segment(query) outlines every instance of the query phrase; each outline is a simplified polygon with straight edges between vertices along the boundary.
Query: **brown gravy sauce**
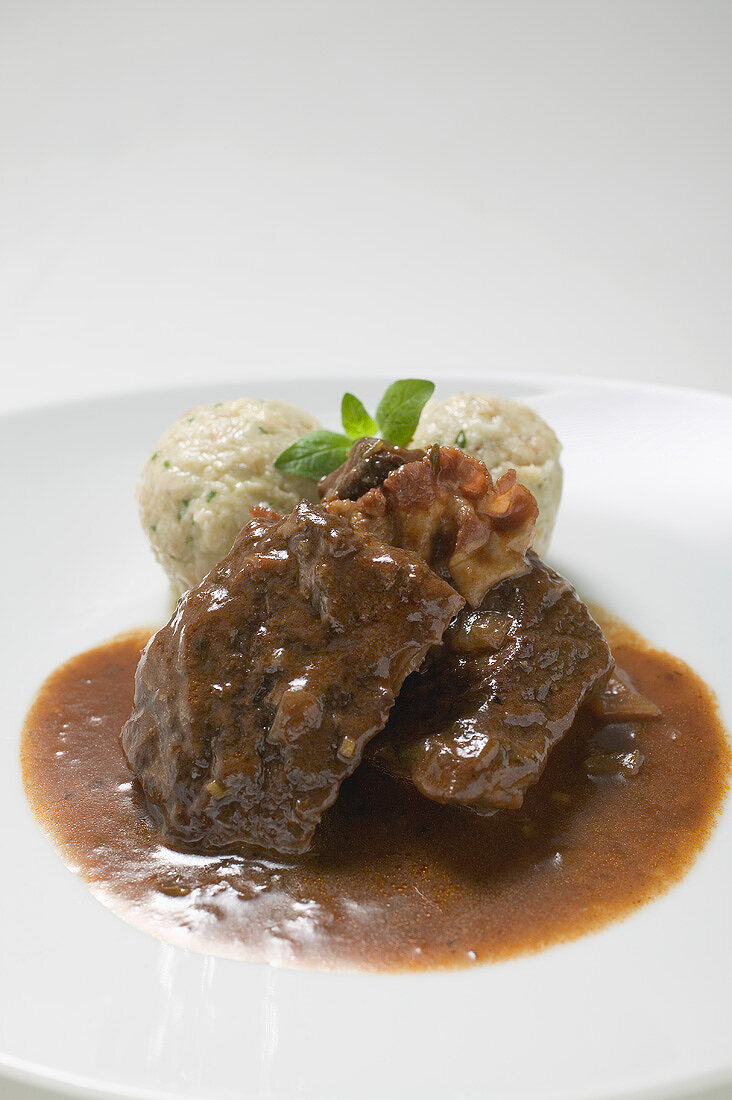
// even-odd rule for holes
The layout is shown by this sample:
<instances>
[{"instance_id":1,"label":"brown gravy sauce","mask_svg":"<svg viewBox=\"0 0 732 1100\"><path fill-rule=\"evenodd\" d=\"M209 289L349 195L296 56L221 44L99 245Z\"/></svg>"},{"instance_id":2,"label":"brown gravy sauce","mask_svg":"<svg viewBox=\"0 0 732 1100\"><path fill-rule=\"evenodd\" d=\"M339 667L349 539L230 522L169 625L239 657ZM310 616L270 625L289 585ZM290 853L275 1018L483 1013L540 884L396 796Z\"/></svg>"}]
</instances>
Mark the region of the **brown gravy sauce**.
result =
<instances>
[{"instance_id":1,"label":"brown gravy sauce","mask_svg":"<svg viewBox=\"0 0 732 1100\"><path fill-rule=\"evenodd\" d=\"M387 969L467 966L531 951L593 931L650 901L683 876L707 840L727 789L731 752L710 691L689 668L673 656L651 649L633 632L607 617L604 623L619 664L630 673L637 687L662 707L660 719L603 727L584 713L553 754L541 782L530 791L520 814L486 819L426 801L363 765L345 785L335 806L325 815L312 852L293 860L245 859L235 856L203 857L170 851L156 837L119 744L120 731L131 710L134 671L149 630L126 634L72 659L48 677L27 717L22 740L22 765L27 796L37 818L71 868L86 879L95 897L136 927L184 947L219 955L305 967ZM640 750L644 759L638 774L626 777L587 774L583 761L598 751Z\"/></svg>"}]
</instances>

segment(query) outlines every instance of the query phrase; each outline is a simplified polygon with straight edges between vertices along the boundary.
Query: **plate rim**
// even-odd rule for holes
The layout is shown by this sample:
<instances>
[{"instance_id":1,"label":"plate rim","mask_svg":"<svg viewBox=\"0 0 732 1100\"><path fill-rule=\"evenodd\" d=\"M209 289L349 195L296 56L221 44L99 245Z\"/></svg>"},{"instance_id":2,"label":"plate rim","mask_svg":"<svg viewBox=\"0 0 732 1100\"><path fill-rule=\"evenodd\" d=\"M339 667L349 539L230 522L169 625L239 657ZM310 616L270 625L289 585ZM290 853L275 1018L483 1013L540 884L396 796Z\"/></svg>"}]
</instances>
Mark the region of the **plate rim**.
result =
<instances>
[{"instance_id":1,"label":"plate rim","mask_svg":"<svg viewBox=\"0 0 732 1100\"><path fill-rule=\"evenodd\" d=\"M250 377L206 380L140 389L95 392L62 400L32 402L16 407L0 408L0 418L30 417L100 404L110 405L122 400L160 399L172 394L199 393L203 390L245 388L250 381L259 386L275 379L303 384L310 380L332 385L335 392L349 382L341 376L332 376L310 372L306 375L270 368L268 379ZM458 376L501 385L526 384L537 387L537 395L553 387L621 391L674 396L678 398L692 397L732 405L732 394L712 389L624 379L600 378L549 372L496 372L474 368L452 368L448 371L429 371L435 381L449 384L451 377ZM61 1070L45 1071L24 1060L0 1053L0 1083L6 1079L47 1089L51 1093L75 1095L91 1099L118 1098L128 1100L174 1100L175 1093L153 1089L130 1089L104 1083L94 1078ZM666 1085L653 1085L619 1093L612 1091L595 1093L597 1100L668 1100L689 1096L695 1092L732 1084L732 1058L728 1067L690 1076ZM367 375L360 370L353 370L352 380L392 377L395 371L379 369L375 374ZM531 394L515 399L531 402ZM732 730L727 730L728 737L732 740Z\"/></svg>"},{"instance_id":2,"label":"plate rim","mask_svg":"<svg viewBox=\"0 0 732 1100\"><path fill-rule=\"evenodd\" d=\"M435 382L449 382L451 377L457 376L509 385L526 383L537 386L537 394L544 387L553 384L591 389L628 390L636 392L698 397L732 403L732 393L721 390L667 383L618 378L588 376L557 372L492 371L458 366L429 371ZM34 401L16 406L0 406L0 417L44 413L101 402L113 402L120 399L147 398L156 399L172 393L196 392L205 389L228 389L253 382L259 386L261 379L248 372L241 378L219 378L144 388L101 390L52 401ZM303 383L309 380L321 383L332 383L336 392L343 385L348 385L361 380L386 379L395 376L416 377L416 373L406 374L400 370L382 369L366 374L366 368L355 369L349 376L321 374L316 372L300 373L291 369L268 368L270 379L284 382ZM522 396L513 399L523 402Z\"/></svg>"}]
</instances>

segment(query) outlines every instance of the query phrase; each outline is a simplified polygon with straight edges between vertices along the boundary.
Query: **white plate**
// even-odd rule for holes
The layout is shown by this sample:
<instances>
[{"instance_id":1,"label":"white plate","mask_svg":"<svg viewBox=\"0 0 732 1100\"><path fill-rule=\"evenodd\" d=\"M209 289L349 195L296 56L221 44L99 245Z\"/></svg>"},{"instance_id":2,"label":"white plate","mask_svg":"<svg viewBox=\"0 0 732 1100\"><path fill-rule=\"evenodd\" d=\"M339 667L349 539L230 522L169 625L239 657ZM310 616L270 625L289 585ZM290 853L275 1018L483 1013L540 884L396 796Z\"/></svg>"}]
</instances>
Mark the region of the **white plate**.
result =
<instances>
[{"instance_id":1,"label":"white plate","mask_svg":"<svg viewBox=\"0 0 732 1100\"><path fill-rule=\"evenodd\" d=\"M167 587L138 527L132 492L142 457L164 426L194 403L235 395L228 386L103 400L9 415L0 424L4 510L1 670L4 720L0 765L0 832L4 840L1 955L0 1062L7 1074L34 1077L86 1094L230 1100L252 1096L281 1100L439 1100L490 1096L499 1100L596 1100L601 1097L678 1095L693 1084L732 1078L732 815L729 806L707 849L684 881L663 898L604 931L531 957L468 971L413 975L304 973L209 958L177 949L133 930L95 901L43 837L24 801L18 765L18 734L26 707L45 674L66 658L108 636L165 614ZM732 712L730 662L732 507L732 399L705 393L555 379L451 378L440 390L481 389L524 397L547 417L565 444L566 490L551 558L587 595L602 602L695 667L718 692L728 726ZM245 388L256 396L285 396L335 425L339 392L330 382L270 381ZM354 378L351 387L373 405L382 383Z\"/></svg>"}]
</instances>

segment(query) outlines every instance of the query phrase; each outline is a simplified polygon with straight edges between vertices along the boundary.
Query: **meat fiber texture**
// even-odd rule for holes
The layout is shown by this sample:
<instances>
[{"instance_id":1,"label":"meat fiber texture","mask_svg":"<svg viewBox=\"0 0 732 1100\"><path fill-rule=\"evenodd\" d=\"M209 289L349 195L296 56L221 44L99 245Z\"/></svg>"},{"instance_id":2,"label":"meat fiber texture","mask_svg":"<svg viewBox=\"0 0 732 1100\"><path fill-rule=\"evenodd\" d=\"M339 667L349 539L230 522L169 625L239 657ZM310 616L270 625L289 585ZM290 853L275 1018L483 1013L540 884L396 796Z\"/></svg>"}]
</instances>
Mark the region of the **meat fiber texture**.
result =
<instances>
[{"instance_id":1,"label":"meat fiber texture","mask_svg":"<svg viewBox=\"0 0 732 1100\"><path fill-rule=\"evenodd\" d=\"M418 667L465 601L414 554L387 545L305 501L284 518L263 514L242 531L231 551L200 584L182 596L172 620L149 642L137 670L134 711L121 736L124 750L169 841L203 852L253 847L288 854L307 850L323 811L335 800L341 781L356 769L367 742L383 727L405 677Z\"/></svg>"},{"instance_id":2,"label":"meat fiber texture","mask_svg":"<svg viewBox=\"0 0 732 1100\"><path fill-rule=\"evenodd\" d=\"M360 441L340 469L321 485L331 510L348 515L356 528L376 531L386 541L415 550L462 592L468 602L421 670L407 681L383 733L369 747L367 757L384 770L413 783L421 793L433 800L458 804L483 814L521 806L526 789L540 778L552 747L567 733L582 702L605 684L613 663L605 637L570 584L528 550L536 517L536 503L511 469L494 484L484 464L455 447L433 446L426 456L371 441Z\"/></svg>"},{"instance_id":3,"label":"meat fiber texture","mask_svg":"<svg viewBox=\"0 0 732 1100\"><path fill-rule=\"evenodd\" d=\"M526 790L540 778L552 749L567 732L584 700L606 684L614 663L602 632L569 583L530 553L528 573L503 581L488 592L479 609L464 608L437 649L433 650L423 668L405 684L387 727L369 748L371 761L397 777L410 779L422 794L437 801L464 805L481 814L521 807Z\"/></svg>"},{"instance_id":4,"label":"meat fiber texture","mask_svg":"<svg viewBox=\"0 0 732 1100\"><path fill-rule=\"evenodd\" d=\"M562 492L561 445L552 429L533 409L515 400L478 393L457 393L440 403L431 401L425 406L411 446L426 449L436 442L445 445L456 445L485 464L495 480L515 468L518 481L530 491L536 500L539 512L533 549L541 556L546 555L551 539Z\"/></svg>"},{"instance_id":5,"label":"meat fiber texture","mask_svg":"<svg viewBox=\"0 0 732 1100\"><path fill-rule=\"evenodd\" d=\"M289 445L308 432L320 427L319 422L301 409L279 400L244 399L202 405L189 411L164 432L144 463L136 491L141 522L155 555L169 577L176 596L201 580L206 574L229 551L239 531L250 521L250 507L267 506L284 513L291 511L301 499L318 499L313 481L280 473L274 466L275 459Z\"/></svg>"}]
</instances>

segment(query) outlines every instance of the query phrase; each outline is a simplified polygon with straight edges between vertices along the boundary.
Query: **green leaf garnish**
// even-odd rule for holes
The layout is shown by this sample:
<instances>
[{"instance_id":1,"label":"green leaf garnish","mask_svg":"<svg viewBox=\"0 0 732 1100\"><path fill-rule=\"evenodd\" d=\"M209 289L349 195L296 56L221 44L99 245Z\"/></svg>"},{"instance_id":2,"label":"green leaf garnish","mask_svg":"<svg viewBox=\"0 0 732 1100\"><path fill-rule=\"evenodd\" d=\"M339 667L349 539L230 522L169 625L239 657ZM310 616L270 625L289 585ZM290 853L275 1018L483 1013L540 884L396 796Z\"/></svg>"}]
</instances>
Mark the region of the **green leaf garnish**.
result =
<instances>
[{"instance_id":1,"label":"green leaf garnish","mask_svg":"<svg viewBox=\"0 0 732 1100\"><path fill-rule=\"evenodd\" d=\"M465 433L462 428L457 434L455 440L455 445L463 449L466 445L466 437Z\"/></svg>"},{"instance_id":2,"label":"green leaf garnish","mask_svg":"<svg viewBox=\"0 0 732 1100\"><path fill-rule=\"evenodd\" d=\"M407 379L393 383L388 387L377 408L376 417L382 438L399 446L405 446L411 441L422 411L427 401L434 391L434 383L425 380Z\"/></svg>"},{"instance_id":3,"label":"green leaf garnish","mask_svg":"<svg viewBox=\"0 0 732 1100\"><path fill-rule=\"evenodd\" d=\"M343 463L351 448L353 442L348 436L322 429L308 433L291 445L279 455L275 462L276 468L284 473L297 475L315 480L331 472Z\"/></svg>"},{"instance_id":4,"label":"green leaf garnish","mask_svg":"<svg viewBox=\"0 0 732 1100\"><path fill-rule=\"evenodd\" d=\"M322 430L310 432L284 450L275 461L276 468L282 472L316 480L330 473L345 461L353 442L365 436L375 436L400 446L408 444L412 439L424 406L435 389L433 382L417 379L408 379L393 383L388 387L379 404L374 420L358 397L349 392L344 394L341 407L341 416L345 434Z\"/></svg>"},{"instance_id":5,"label":"green leaf garnish","mask_svg":"<svg viewBox=\"0 0 732 1100\"><path fill-rule=\"evenodd\" d=\"M341 415L344 431L349 438L354 441L365 436L374 436L378 434L378 426L369 414L360 400L354 395L348 392L343 395L341 410Z\"/></svg>"}]
</instances>

